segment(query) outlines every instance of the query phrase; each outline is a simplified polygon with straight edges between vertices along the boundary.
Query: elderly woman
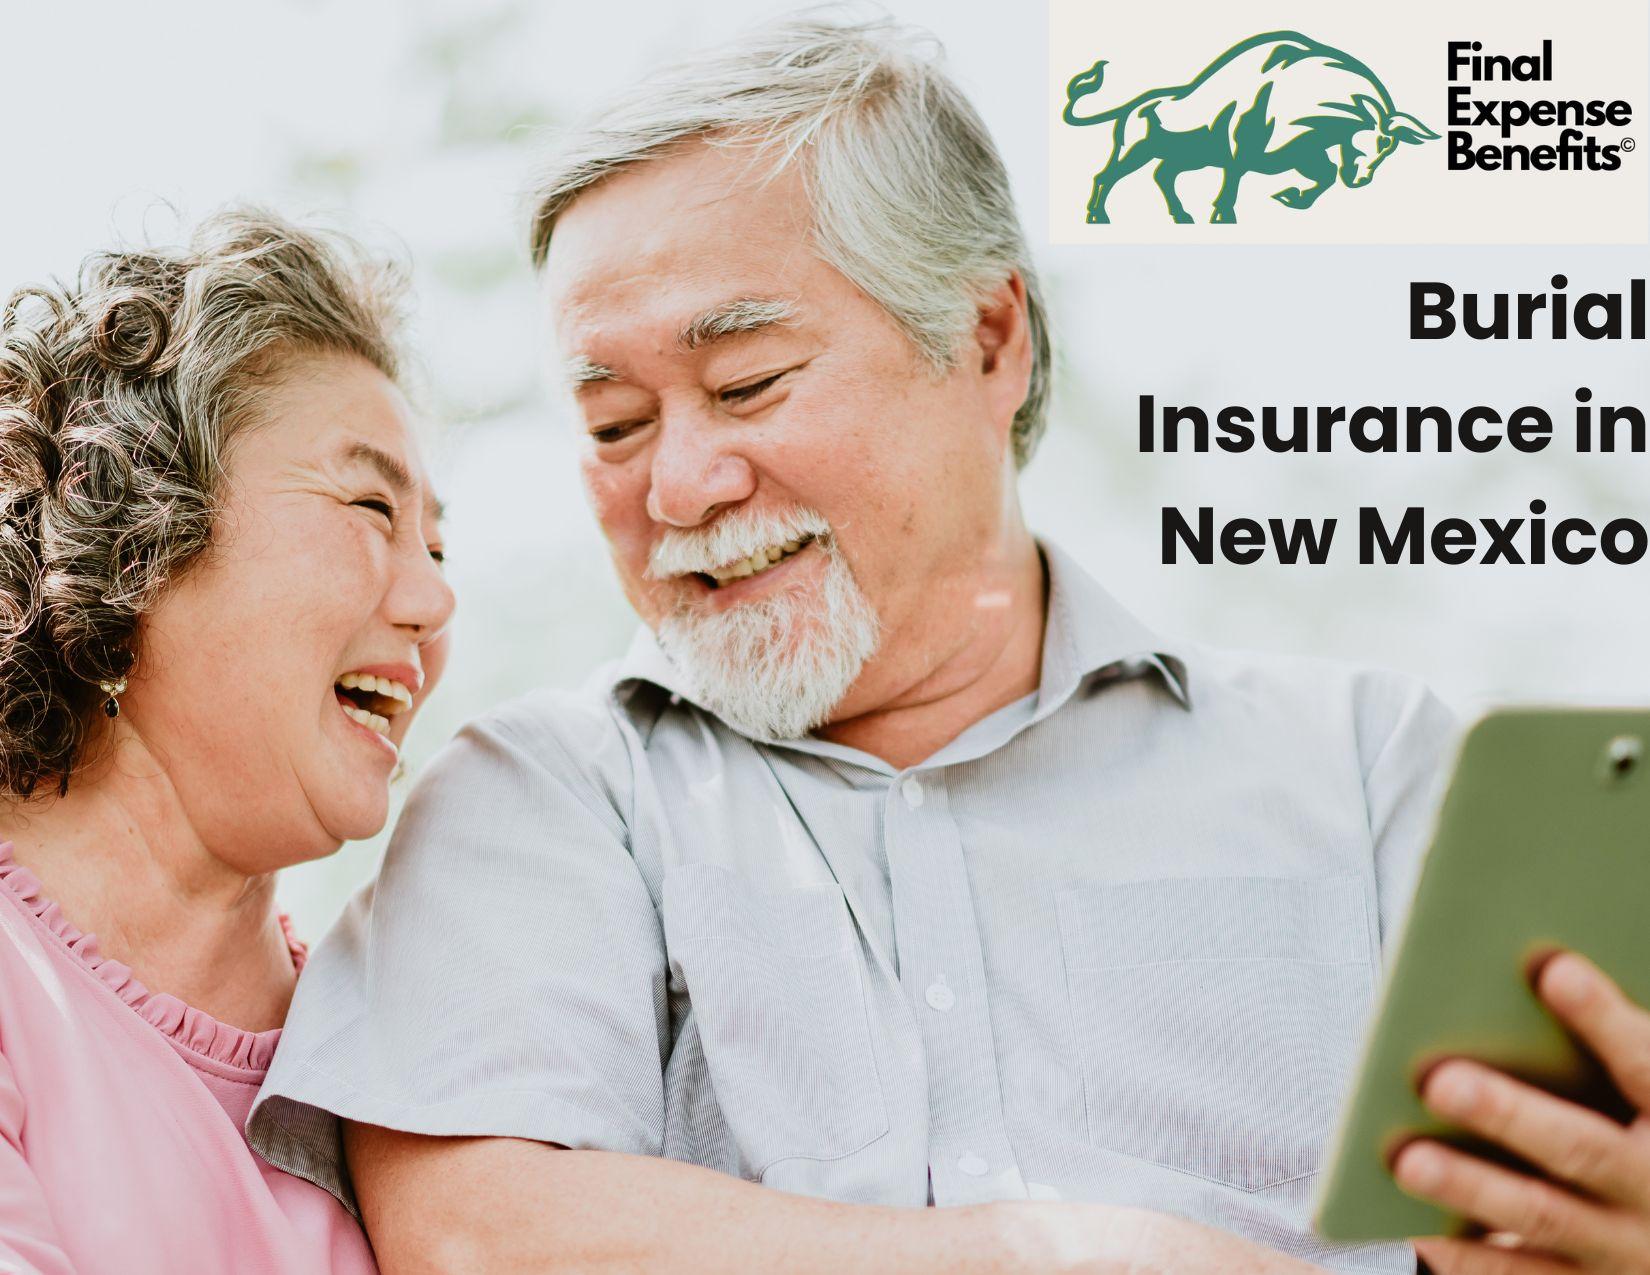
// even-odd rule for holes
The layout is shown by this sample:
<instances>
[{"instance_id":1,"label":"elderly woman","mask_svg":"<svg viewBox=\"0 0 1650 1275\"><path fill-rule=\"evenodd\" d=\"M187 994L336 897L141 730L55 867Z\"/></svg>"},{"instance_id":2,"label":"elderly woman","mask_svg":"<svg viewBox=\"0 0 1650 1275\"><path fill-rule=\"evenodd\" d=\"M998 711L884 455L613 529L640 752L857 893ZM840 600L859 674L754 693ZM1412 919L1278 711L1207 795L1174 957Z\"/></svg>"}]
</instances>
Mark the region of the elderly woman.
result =
<instances>
[{"instance_id":1,"label":"elderly woman","mask_svg":"<svg viewBox=\"0 0 1650 1275\"><path fill-rule=\"evenodd\" d=\"M374 1263L358 1225L328 1194L255 1158L240 1128L272 1055L304 955L275 906L275 874L381 828L401 740L440 672L453 596L442 575L437 515L397 385L393 275L350 246L258 213L236 212L210 220L187 252L113 252L90 259L75 286L23 290L0 320L0 788L0 1043L0 1269L46 1273L364 1272Z\"/></svg>"}]
</instances>

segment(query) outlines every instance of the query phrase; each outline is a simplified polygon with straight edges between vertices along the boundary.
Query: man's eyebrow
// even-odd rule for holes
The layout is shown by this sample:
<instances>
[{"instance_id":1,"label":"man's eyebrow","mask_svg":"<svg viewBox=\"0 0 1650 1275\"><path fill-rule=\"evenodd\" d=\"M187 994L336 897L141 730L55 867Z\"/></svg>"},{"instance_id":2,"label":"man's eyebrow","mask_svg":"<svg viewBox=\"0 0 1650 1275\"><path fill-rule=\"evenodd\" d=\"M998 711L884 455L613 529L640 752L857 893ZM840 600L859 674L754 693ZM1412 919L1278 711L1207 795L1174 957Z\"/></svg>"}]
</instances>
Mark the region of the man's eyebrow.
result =
<instances>
[{"instance_id":1,"label":"man's eyebrow","mask_svg":"<svg viewBox=\"0 0 1650 1275\"><path fill-rule=\"evenodd\" d=\"M419 486L406 466L399 458L370 443L358 440L345 447L343 458L347 463L363 463L372 467L400 496L405 497L414 492ZM426 490L424 494L425 511L428 516L439 522L445 515L445 507L432 491Z\"/></svg>"},{"instance_id":2,"label":"man's eyebrow","mask_svg":"<svg viewBox=\"0 0 1650 1275\"><path fill-rule=\"evenodd\" d=\"M794 302L780 298L742 297L720 303L697 314L679 329L676 340L679 349L690 352L723 338L794 323L799 315ZM575 390L590 384L623 380L620 372L577 352L564 361L564 374Z\"/></svg>"},{"instance_id":3,"label":"man's eyebrow","mask_svg":"<svg viewBox=\"0 0 1650 1275\"><path fill-rule=\"evenodd\" d=\"M794 323L799 315L795 303L785 299L746 297L724 302L700 312L680 329L676 342L683 351L691 351L711 342L731 336L759 331L771 327Z\"/></svg>"},{"instance_id":4,"label":"man's eyebrow","mask_svg":"<svg viewBox=\"0 0 1650 1275\"><path fill-rule=\"evenodd\" d=\"M575 388L591 383L620 380L619 374L615 369L591 360L588 356L581 353L572 355L564 363L564 374Z\"/></svg>"}]
</instances>

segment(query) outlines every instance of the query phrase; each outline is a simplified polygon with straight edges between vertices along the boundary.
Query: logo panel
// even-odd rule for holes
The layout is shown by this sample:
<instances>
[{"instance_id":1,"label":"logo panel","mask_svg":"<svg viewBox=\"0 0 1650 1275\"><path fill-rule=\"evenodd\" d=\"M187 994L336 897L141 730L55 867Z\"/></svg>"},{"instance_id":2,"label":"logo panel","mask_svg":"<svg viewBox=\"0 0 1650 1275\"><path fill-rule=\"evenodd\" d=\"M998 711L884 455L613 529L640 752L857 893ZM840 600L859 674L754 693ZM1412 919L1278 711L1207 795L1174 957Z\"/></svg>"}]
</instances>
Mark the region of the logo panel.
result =
<instances>
[{"instance_id":1,"label":"logo panel","mask_svg":"<svg viewBox=\"0 0 1650 1275\"><path fill-rule=\"evenodd\" d=\"M1640 0L1595 0L1562 12L1545 5L1454 0L1447 6L1392 0L1376 9L1256 0L1198 0L1149 6L1096 6L1073 0L1051 0L1050 217L1054 242L1650 243L1650 170L1638 153L1650 96L1650 8ZM1300 26L1255 26L1279 17L1301 19Z\"/></svg>"}]
</instances>

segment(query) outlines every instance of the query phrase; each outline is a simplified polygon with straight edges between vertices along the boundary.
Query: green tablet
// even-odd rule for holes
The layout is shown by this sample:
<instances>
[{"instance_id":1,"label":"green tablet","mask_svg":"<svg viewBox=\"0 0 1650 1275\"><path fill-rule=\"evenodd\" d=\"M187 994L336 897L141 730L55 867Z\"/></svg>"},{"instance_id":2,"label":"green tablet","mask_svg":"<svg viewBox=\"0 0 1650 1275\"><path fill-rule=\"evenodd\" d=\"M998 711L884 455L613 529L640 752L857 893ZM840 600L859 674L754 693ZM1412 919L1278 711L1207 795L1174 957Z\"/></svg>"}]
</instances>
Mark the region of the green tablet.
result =
<instances>
[{"instance_id":1,"label":"green tablet","mask_svg":"<svg viewBox=\"0 0 1650 1275\"><path fill-rule=\"evenodd\" d=\"M1505 1163L1517 1162L1431 1117L1416 1096L1417 1080L1429 1066L1452 1055L1477 1059L1546 1089L1624 1118L1627 1112L1601 1070L1541 1006L1528 982L1528 972L1547 951L1569 947L1591 958L1639 1002L1650 1006L1650 710L1502 710L1480 720L1465 736L1438 822L1320 1189L1314 1222L1325 1239L1349 1241L1460 1233L1464 1220L1402 1193L1387 1170L1395 1150L1413 1135L1427 1134Z\"/></svg>"}]
</instances>

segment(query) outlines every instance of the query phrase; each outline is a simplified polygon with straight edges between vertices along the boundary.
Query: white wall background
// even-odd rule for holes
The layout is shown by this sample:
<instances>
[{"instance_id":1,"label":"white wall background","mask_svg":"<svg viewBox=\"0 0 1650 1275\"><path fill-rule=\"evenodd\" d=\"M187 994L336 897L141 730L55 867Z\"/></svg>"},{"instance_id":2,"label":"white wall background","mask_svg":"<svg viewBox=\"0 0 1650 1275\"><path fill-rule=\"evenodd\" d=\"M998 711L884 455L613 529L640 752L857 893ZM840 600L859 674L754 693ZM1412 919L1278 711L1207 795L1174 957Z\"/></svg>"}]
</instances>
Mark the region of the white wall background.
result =
<instances>
[{"instance_id":1,"label":"white wall background","mask_svg":"<svg viewBox=\"0 0 1650 1275\"><path fill-rule=\"evenodd\" d=\"M416 337L435 385L436 468L450 511L450 575L461 597L454 664L407 750L415 768L465 717L536 683L571 683L619 647L632 624L575 480L573 427L539 383L545 332L520 240L516 198L531 168L533 127L573 116L609 84L787 5L740 0L698 5L505 0L268 0L264 3L60 1L6 6L0 19L4 146L0 175L0 288L73 269L83 252L121 238L175 238L191 219L232 198L268 201L295 215L322 214L411 254L421 299ZM1349 540L1321 567L1160 565L1158 509L1212 505L1223 514L1339 516L1345 538L1361 504L1470 516L1514 517L1538 496L1558 515L1650 517L1650 458L1574 455L1558 444L1543 456L1140 456L1134 448L1135 397L1144 392L1199 404L1540 403L1562 420L1575 385L1592 385L1600 401L1650 405L1643 344L1406 342L1405 281L1445 278L1461 289L1537 289L1562 270L1576 291L1615 288L1648 270L1644 248L1112 248L1046 243L1047 33L1033 6L894 0L893 13L935 31L1004 150L1054 303L1064 352L1053 429L1023 481L1028 512L1158 629L1201 639L1374 662L1421 674L1464 711L1496 700L1647 699L1650 567L1359 567ZM382 838L289 873L282 890L302 929L315 937L377 861Z\"/></svg>"}]
</instances>

